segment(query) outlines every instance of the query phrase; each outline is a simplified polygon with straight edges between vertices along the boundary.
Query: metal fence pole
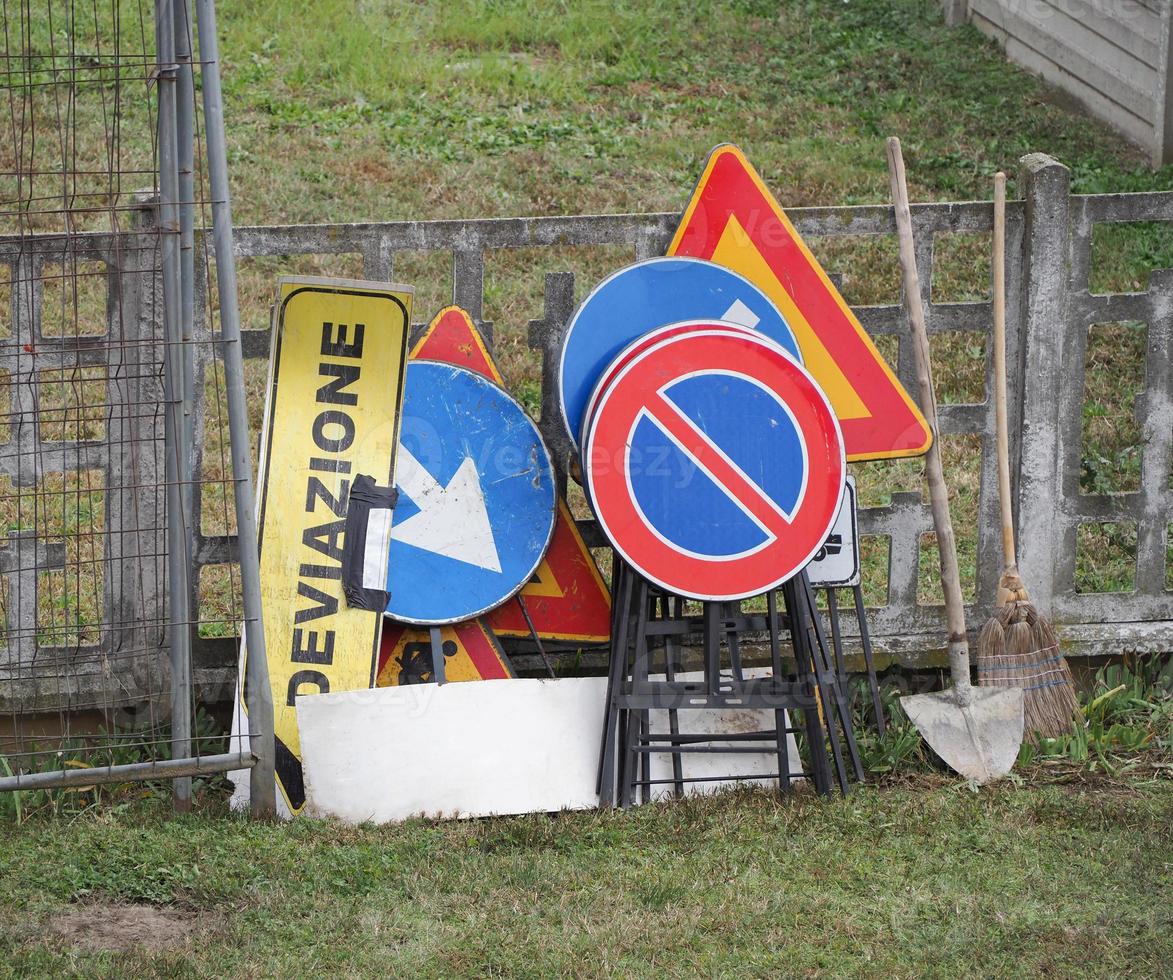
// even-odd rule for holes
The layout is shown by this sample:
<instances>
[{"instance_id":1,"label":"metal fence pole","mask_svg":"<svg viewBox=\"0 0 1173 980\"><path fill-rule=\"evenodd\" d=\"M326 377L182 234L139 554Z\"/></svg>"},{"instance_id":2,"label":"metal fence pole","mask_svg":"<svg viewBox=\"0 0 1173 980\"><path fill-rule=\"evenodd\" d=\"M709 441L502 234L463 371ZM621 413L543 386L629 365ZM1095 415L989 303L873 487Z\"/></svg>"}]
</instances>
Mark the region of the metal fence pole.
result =
<instances>
[{"instance_id":1,"label":"metal fence pole","mask_svg":"<svg viewBox=\"0 0 1173 980\"><path fill-rule=\"evenodd\" d=\"M185 513L190 515L189 540L194 542L196 516L193 510L193 484L195 451L194 306L195 278L194 225L195 202L194 197L194 84L192 62L191 10L188 0L173 0L174 55L177 68L176 99L176 124L178 159L178 200L180 231L180 316L182 383L184 446L186 451L179 461L185 501Z\"/></svg>"},{"instance_id":2,"label":"metal fence pole","mask_svg":"<svg viewBox=\"0 0 1173 980\"><path fill-rule=\"evenodd\" d=\"M189 552L181 460L185 457L181 362L182 340L180 320L181 293L178 154L176 120L176 67L174 61L174 33L171 0L157 0L155 7L158 69L160 218L164 303L165 475L167 487L167 561L169 618L168 625L171 671L171 743L173 760L189 758L191 752L191 677ZM176 810L190 809L191 779L185 776L173 781L173 799Z\"/></svg>"},{"instance_id":3,"label":"metal fence pole","mask_svg":"<svg viewBox=\"0 0 1173 980\"><path fill-rule=\"evenodd\" d=\"M127 783L136 780L189 778L194 775L208 775L251 767L255 764L252 755L246 752L232 752L193 758L163 760L117 765L62 769L0 777L0 792L17 792L41 789L63 789L73 787Z\"/></svg>"},{"instance_id":4,"label":"metal fence pole","mask_svg":"<svg viewBox=\"0 0 1173 980\"><path fill-rule=\"evenodd\" d=\"M180 347L182 422L178 467L186 522L187 572L186 595L190 613L187 629L190 651L191 635L199 618L198 572L193 564L199 518L195 506L196 413L194 351L195 255L194 241L195 195L194 82L192 60L191 10L187 0L175 0L172 11L175 61L177 65L176 98L176 121L180 250ZM200 755L200 742L189 742L189 754ZM194 672L189 652L189 677ZM190 776L181 780L189 786Z\"/></svg>"},{"instance_id":5,"label":"metal fence pole","mask_svg":"<svg viewBox=\"0 0 1173 980\"><path fill-rule=\"evenodd\" d=\"M196 0L207 165L210 184L222 347L226 386L238 535L238 554L241 577L248 681L245 696L248 710L252 752L257 761L250 774L250 805L254 816L269 817L276 812L276 788L274 770L273 707L267 664L261 602L255 502L249 446L250 436L247 420L226 151L214 0Z\"/></svg>"}]
</instances>

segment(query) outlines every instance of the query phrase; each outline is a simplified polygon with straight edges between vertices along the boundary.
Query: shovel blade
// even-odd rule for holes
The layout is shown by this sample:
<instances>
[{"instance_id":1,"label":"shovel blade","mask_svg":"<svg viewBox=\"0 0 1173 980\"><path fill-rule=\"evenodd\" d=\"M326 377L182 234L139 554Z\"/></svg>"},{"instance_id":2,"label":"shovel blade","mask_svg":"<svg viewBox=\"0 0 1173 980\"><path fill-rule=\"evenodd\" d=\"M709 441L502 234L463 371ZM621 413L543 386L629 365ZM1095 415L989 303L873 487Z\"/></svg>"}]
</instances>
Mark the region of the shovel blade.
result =
<instances>
[{"instance_id":1,"label":"shovel blade","mask_svg":"<svg viewBox=\"0 0 1173 980\"><path fill-rule=\"evenodd\" d=\"M958 704L953 690L936 693L906 696L901 699L901 706L929 745L946 764L963 776L981 785L1005 776L1015 764L1023 736L1023 691L1018 688L979 688L972 688L972 700L964 707Z\"/></svg>"}]
</instances>

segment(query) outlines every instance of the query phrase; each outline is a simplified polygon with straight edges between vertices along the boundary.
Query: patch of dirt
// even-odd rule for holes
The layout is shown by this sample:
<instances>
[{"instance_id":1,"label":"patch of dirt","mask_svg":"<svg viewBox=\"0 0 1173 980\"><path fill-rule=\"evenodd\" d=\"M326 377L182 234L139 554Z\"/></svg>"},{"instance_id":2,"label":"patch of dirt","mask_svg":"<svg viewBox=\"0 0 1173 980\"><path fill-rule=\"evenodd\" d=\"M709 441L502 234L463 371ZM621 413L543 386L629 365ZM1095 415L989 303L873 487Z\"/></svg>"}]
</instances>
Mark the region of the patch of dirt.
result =
<instances>
[{"instance_id":1,"label":"patch of dirt","mask_svg":"<svg viewBox=\"0 0 1173 980\"><path fill-rule=\"evenodd\" d=\"M75 946L96 950L127 950L132 948L165 949L182 945L202 927L194 914L174 909L138 904L93 903L73 908L51 919L49 925L50 931Z\"/></svg>"}]
</instances>

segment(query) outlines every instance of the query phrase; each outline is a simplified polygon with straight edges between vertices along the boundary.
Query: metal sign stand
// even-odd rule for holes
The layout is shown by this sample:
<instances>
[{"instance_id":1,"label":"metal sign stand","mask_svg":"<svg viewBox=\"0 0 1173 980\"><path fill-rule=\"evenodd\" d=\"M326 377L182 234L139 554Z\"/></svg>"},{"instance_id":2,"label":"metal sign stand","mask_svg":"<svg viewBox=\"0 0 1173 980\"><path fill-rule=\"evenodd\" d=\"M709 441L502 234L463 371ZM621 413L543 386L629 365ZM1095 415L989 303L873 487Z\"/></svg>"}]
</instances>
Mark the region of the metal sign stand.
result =
<instances>
[{"instance_id":1,"label":"metal sign stand","mask_svg":"<svg viewBox=\"0 0 1173 980\"><path fill-rule=\"evenodd\" d=\"M602 806L630 806L636 794L646 803L657 785L671 785L677 798L683 795L687 783L764 778L760 775L684 777L684 754L760 754L771 749L778 755L776 777L782 792L790 791L793 779L810 776L818 793L828 796L835 781L846 794L849 764L859 780L863 776L843 685L832 665L831 655L805 574L780 586L784 610L779 611L778 590L768 593L766 613L742 612L740 603L702 602L699 615L686 615L686 600L657 588L624 563L617 561L613 578L612 650L597 784ZM770 730L717 734L681 734L678 713L692 709L767 709L775 712L775 726ZM768 677L746 678L741 664L741 638L748 633L768 633L772 672ZM702 635L703 681L679 680L681 649L688 636ZM803 734L810 758L807 772L789 750L788 735ZM672 777L652 779L650 761L655 753L671 756ZM791 674L782 667L783 632L788 632L796 668ZM652 709L667 712L668 731L652 732L649 721ZM793 711L801 713L801 724L787 718ZM848 746L845 760L839 734Z\"/></svg>"},{"instance_id":2,"label":"metal sign stand","mask_svg":"<svg viewBox=\"0 0 1173 980\"><path fill-rule=\"evenodd\" d=\"M515 597L529 631L531 640L533 641L544 664L548 677L553 679L556 675L552 663L542 643L541 638L535 626L522 591L518 591Z\"/></svg>"},{"instance_id":3,"label":"metal sign stand","mask_svg":"<svg viewBox=\"0 0 1173 980\"><path fill-rule=\"evenodd\" d=\"M855 614L859 629L861 646L864 659L877 732L881 738L886 734L886 722L875 667L862 590L858 583L852 587ZM827 601L836 665L841 685L847 686L847 674L844 660L837 591L836 587L828 587L823 590Z\"/></svg>"},{"instance_id":4,"label":"metal sign stand","mask_svg":"<svg viewBox=\"0 0 1173 980\"><path fill-rule=\"evenodd\" d=\"M847 791L846 769L834 721L835 716L847 746L849 760L858 780L864 780L862 764L854 734L845 683L832 660L832 650L826 639L809 580L805 572L793 580L804 604L799 614L812 634L810 646L813 653L820 701L829 735L841 789L845 795Z\"/></svg>"},{"instance_id":5,"label":"metal sign stand","mask_svg":"<svg viewBox=\"0 0 1173 980\"><path fill-rule=\"evenodd\" d=\"M429 639L432 663L432 681L437 684L444 684L446 680L445 663L441 628L432 625L429 629Z\"/></svg>"}]
</instances>

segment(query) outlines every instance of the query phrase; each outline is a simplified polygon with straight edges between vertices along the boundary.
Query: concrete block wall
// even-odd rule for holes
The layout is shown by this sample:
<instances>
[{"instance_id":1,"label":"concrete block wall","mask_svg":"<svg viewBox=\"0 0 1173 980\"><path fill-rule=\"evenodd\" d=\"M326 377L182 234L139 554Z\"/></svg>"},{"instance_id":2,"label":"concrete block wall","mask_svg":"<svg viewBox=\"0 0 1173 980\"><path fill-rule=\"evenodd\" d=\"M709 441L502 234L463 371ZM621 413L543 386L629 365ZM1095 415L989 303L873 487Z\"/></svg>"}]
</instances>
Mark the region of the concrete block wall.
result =
<instances>
[{"instance_id":1,"label":"concrete block wall","mask_svg":"<svg viewBox=\"0 0 1173 980\"><path fill-rule=\"evenodd\" d=\"M967 21L1002 45L1008 58L1075 98L1087 110L1148 151L1154 168L1173 161L1173 89L1169 84L1173 54L1173 4L1168 0L944 0L945 21L953 26Z\"/></svg>"}]
</instances>

